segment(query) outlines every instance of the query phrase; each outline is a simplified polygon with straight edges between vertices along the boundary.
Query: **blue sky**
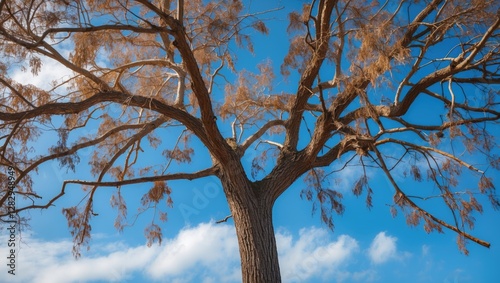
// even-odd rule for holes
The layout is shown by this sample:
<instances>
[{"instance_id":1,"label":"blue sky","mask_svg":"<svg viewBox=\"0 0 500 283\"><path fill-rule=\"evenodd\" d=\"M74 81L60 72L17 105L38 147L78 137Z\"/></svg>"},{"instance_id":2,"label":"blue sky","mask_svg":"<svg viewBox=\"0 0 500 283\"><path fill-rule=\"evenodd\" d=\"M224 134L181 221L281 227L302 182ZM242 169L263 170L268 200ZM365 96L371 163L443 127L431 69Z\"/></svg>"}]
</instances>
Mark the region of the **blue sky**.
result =
<instances>
[{"instance_id":1,"label":"blue sky","mask_svg":"<svg viewBox=\"0 0 500 283\"><path fill-rule=\"evenodd\" d=\"M66 194L49 210L29 212L32 227L18 235L20 242L17 258L16 276L8 276L5 262L8 251L6 244L0 244L0 255L3 259L0 269L0 282L207 282L240 282L239 255L233 222L214 224L230 214L219 181L213 177L192 181L172 182L174 206L168 210L168 221L161 224L164 235L163 243L147 247L143 229L151 220L151 211L139 215L133 226L127 227L119 234L113 226L117 211L110 208L109 200L114 192L112 188L99 189L96 196L95 212L100 213L91 221L93 233L90 250L82 252L82 257L76 261L71 254L72 240L61 209L77 204L84 195L78 186L69 186ZM311 204L299 197L304 184L298 181L277 200L273 213L283 282L444 282L448 283L469 282L495 282L500 276L500 224L500 214L485 203L483 215L477 215L476 227L471 234L492 243L490 250L469 242L470 256L461 254L456 245L456 234L446 230L441 234L426 234L422 227L409 227L401 214L393 218L387 205L392 202L393 189L381 171L369 170L370 185L374 191L374 207L369 210L365 205L364 194L357 198L350 193L351 186L360 176L360 166L349 166L332 176L330 180L344 196L345 214L334 217L335 228L334 233L321 223L319 215L311 213ZM269 58L278 61L286 45L286 11L280 11L270 24L272 34L265 38L257 37L254 56L243 52L238 64L250 70L258 63ZM43 165L35 178L36 190L52 194L59 192L63 179L92 179L84 158L91 152L84 152L79 156L83 159L74 173L61 169L56 162ZM20 81L28 81L40 87L48 87L48 81L71 75L47 59L39 76L34 78L29 72L16 71L13 76ZM139 207L140 197L149 189L150 183L125 187L122 191L128 200L129 216L133 216ZM429 184L414 182L401 172L394 174L403 187L417 190ZM42 151L54 143L54 138L43 135L35 145ZM277 83L283 88L297 80L293 75ZM142 157L144 164L158 157L153 153ZM203 153L196 153L194 163L207 159ZM464 187L473 186L468 177L459 180ZM230 128L225 124L221 124L223 134L230 135ZM244 157L241 161L251 165L252 154ZM2 231L0 243L7 243L7 235ZM489 129L498 135L500 126ZM343 163L335 163L330 169L339 168ZM441 212L438 201L434 211ZM435 200L429 200L428 204L432 206ZM500 187L498 177L494 183ZM423 106L426 101L417 101Z\"/></svg>"}]
</instances>

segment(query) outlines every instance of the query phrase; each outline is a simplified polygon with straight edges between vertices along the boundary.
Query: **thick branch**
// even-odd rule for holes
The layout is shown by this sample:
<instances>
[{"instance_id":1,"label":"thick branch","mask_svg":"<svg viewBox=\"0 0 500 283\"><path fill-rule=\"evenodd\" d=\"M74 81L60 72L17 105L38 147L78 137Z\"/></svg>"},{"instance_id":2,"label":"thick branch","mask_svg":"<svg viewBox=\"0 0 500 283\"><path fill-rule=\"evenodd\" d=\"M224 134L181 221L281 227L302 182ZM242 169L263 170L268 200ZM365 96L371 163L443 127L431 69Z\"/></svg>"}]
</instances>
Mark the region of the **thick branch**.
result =
<instances>
[{"instance_id":1,"label":"thick branch","mask_svg":"<svg viewBox=\"0 0 500 283\"><path fill-rule=\"evenodd\" d=\"M192 180L210 176L215 175L217 170L213 167L193 173L178 173L156 176L151 176L125 180L119 181L97 182L93 181L75 180L68 180L63 183L66 184L76 184L93 186L104 187L115 187L134 184L149 182L161 181L182 180Z\"/></svg>"},{"instance_id":2,"label":"thick branch","mask_svg":"<svg viewBox=\"0 0 500 283\"><path fill-rule=\"evenodd\" d=\"M328 49L328 44L330 37L330 25L332 12L337 1L320 1L318 8L318 14L316 22L315 20L316 30L316 44L312 57L301 76L295 101L290 111L290 117L287 122L287 134L285 142L285 147L295 149L298 142L298 132L304 110L308 100L313 93L312 91L312 87L326 56Z\"/></svg>"},{"instance_id":3,"label":"thick branch","mask_svg":"<svg viewBox=\"0 0 500 283\"><path fill-rule=\"evenodd\" d=\"M164 103L156 99L140 96L132 96L124 94L120 92L112 91L107 92L100 92L80 102L49 103L36 108L32 110L18 112L14 113L0 112L0 120L5 121L11 121L29 119L35 118L42 115L52 115L75 114L83 111L103 102L115 102L124 105L129 105L152 110L171 118L179 121L199 137L202 141L207 142L207 138L199 121L194 117L184 111Z\"/></svg>"},{"instance_id":4,"label":"thick branch","mask_svg":"<svg viewBox=\"0 0 500 283\"><path fill-rule=\"evenodd\" d=\"M158 33L158 30L154 30L154 29L135 26L127 25L102 25L98 26L94 26L76 28L74 27L54 28L50 28L44 31L42 35L37 38L37 41L30 43L27 42L23 45L29 48L34 48L40 46L47 36L58 33L86 33L100 31L118 30L119 31L130 31L138 33Z\"/></svg>"},{"instance_id":5,"label":"thick branch","mask_svg":"<svg viewBox=\"0 0 500 283\"><path fill-rule=\"evenodd\" d=\"M401 45L406 47L407 46L416 38L414 34L420 26L426 17L432 13L438 6L440 4L444 1L442 0L434 0L429 4L417 15L409 26L407 31L403 37L402 42L401 40ZM423 34L419 34L420 37Z\"/></svg>"},{"instance_id":6,"label":"thick branch","mask_svg":"<svg viewBox=\"0 0 500 283\"><path fill-rule=\"evenodd\" d=\"M170 27L171 35L176 39L173 43L179 52L186 70L189 74L191 79L191 86L193 93L197 99L201 115L201 119L205 132L206 140L205 144L214 157L219 160L228 159L227 153L234 152L227 146L220 146L226 144L220 132L214 119L215 115L213 110L212 103L207 86L206 86L202 76L196 59L187 40L184 28L181 19L176 19L167 14L148 1L144 0L135 0L160 16L163 21ZM182 5L184 1L178 1L178 5ZM178 12L182 12L179 8L178 6Z\"/></svg>"},{"instance_id":7,"label":"thick branch","mask_svg":"<svg viewBox=\"0 0 500 283\"><path fill-rule=\"evenodd\" d=\"M330 165L333 162L340 157L343 153L347 152L345 147L340 143L338 143L325 154L321 156L316 158L316 159L312 165L312 167L322 167Z\"/></svg>"}]
</instances>

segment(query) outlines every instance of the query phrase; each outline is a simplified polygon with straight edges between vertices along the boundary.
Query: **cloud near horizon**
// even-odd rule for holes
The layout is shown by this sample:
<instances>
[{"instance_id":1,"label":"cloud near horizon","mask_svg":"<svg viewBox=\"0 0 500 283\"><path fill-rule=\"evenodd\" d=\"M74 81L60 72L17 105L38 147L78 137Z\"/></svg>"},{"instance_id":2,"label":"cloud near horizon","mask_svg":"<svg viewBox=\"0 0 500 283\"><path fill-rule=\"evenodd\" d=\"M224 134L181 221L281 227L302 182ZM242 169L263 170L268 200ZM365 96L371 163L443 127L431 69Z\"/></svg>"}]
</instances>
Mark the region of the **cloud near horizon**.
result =
<instances>
[{"instance_id":1,"label":"cloud near horizon","mask_svg":"<svg viewBox=\"0 0 500 283\"><path fill-rule=\"evenodd\" d=\"M137 278L153 282L241 282L238 246L234 226L210 222L184 228L173 238L164 240L162 245L149 248L145 245L132 247L122 242L106 242L106 238L94 237L91 251L98 251L97 254L84 255L75 261L71 253L72 243L70 239L56 242L43 241L30 237L23 237L21 248L18 255L18 266L12 282L35 282L39 283L78 282L121 282ZM376 271L362 268L356 265L360 258L367 257L375 263L381 263L394 258L398 254L395 237L387 236L383 231L375 237L365 257L361 252L360 245L356 239L347 235L340 235L333 239L331 232L323 228L310 227L301 229L297 238L285 229L279 229L276 235L283 282L331 282L332 278L339 282L348 282L352 281L367 282L376 278ZM8 254L7 247L1 246L0 255ZM2 264L1 272L6 275L5 264Z\"/></svg>"}]
</instances>

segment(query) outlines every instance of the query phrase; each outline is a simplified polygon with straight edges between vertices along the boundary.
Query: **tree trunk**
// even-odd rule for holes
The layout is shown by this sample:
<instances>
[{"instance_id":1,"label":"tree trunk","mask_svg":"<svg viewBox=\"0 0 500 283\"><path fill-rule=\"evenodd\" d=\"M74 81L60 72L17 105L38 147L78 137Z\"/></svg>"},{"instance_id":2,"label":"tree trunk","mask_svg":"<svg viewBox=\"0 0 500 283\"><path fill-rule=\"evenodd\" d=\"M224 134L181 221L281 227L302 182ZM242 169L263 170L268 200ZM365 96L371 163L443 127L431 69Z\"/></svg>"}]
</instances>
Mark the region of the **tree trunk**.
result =
<instances>
[{"instance_id":1,"label":"tree trunk","mask_svg":"<svg viewBox=\"0 0 500 283\"><path fill-rule=\"evenodd\" d=\"M270 283L281 282L281 278L279 266L277 249L272 219L272 209L274 201L260 193L261 190L255 188L248 181L244 182L236 182L240 184L245 183L243 187L235 185L235 181L224 187L235 225L238 241L241 261L242 279L243 283Z\"/></svg>"}]
</instances>

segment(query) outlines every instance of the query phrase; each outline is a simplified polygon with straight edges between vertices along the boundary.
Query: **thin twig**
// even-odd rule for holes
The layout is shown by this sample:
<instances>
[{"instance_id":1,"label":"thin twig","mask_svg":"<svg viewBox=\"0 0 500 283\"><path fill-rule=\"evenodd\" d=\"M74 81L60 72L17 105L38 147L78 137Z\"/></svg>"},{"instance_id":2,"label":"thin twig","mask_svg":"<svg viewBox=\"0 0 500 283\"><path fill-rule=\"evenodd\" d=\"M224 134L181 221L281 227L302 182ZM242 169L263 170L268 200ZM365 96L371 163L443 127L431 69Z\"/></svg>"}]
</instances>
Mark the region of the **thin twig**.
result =
<instances>
[{"instance_id":1,"label":"thin twig","mask_svg":"<svg viewBox=\"0 0 500 283\"><path fill-rule=\"evenodd\" d=\"M234 217L231 215L229 215L224 218L224 219L216 221L215 223L218 224L225 222L227 222L229 218L230 218Z\"/></svg>"}]
</instances>

